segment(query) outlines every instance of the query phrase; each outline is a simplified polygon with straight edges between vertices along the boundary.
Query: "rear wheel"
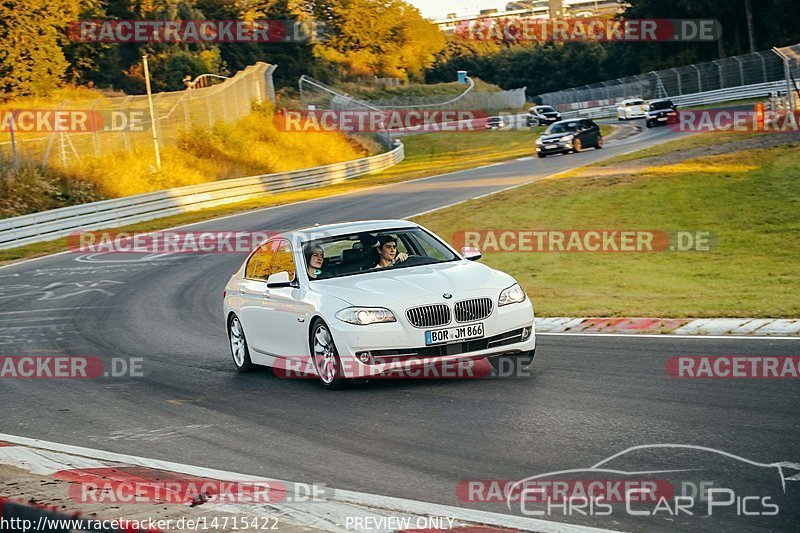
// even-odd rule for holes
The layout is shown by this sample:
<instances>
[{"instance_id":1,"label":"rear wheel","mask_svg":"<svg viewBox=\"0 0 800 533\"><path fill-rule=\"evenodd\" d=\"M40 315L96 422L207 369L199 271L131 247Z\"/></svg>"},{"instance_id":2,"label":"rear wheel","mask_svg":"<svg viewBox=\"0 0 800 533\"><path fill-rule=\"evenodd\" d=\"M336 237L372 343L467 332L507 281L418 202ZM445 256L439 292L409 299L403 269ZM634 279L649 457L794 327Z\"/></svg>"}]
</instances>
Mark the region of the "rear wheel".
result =
<instances>
[{"instance_id":1,"label":"rear wheel","mask_svg":"<svg viewBox=\"0 0 800 533\"><path fill-rule=\"evenodd\" d=\"M236 315L231 315L228 326L229 340L233 361L238 371L243 373L251 371L253 368L245 335L240 321Z\"/></svg>"},{"instance_id":2,"label":"rear wheel","mask_svg":"<svg viewBox=\"0 0 800 533\"><path fill-rule=\"evenodd\" d=\"M331 332L323 320L318 319L312 324L310 339L310 346L315 370L323 385L327 389L334 390L344 388L346 381L343 375L341 361L335 346Z\"/></svg>"}]
</instances>

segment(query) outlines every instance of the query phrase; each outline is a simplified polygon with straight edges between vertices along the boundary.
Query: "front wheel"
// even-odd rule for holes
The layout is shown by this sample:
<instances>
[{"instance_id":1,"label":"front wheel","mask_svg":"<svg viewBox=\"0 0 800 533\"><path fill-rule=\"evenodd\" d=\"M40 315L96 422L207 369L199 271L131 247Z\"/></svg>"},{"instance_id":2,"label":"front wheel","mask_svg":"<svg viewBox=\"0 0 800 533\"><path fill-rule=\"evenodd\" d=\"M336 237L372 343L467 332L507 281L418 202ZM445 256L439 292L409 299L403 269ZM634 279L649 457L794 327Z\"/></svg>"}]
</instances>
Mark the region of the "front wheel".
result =
<instances>
[{"instance_id":1,"label":"front wheel","mask_svg":"<svg viewBox=\"0 0 800 533\"><path fill-rule=\"evenodd\" d=\"M604 141L602 137L599 137L596 144L596 149L602 149L604 145Z\"/></svg>"},{"instance_id":2,"label":"front wheel","mask_svg":"<svg viewBox=\"0 0 800 533\"><path fill-rule=\"evenodd\" d=\"M346 383L342 369L341 361L331 333L328 327L321 319L317 319L312 326L310 338L310 346L315 370L322 383L324 388L332 390L340 389L344 387Z\"/></svg>"},{"instance_id":3,"label":"front wheel","mask_svg":"<svg viewBox=\"0 0 800 533\"><path fill-rule=\"evenodd\" d=\"M546 155L542 153L539 153L537 154L539 158L545 158L546 156Z\"/></svg>"},{"instance_id":4,"label":"front wheel","mask_svg":"<svg viewBox=\"0 0 800 533\"><path fill-rule=\"evenodd\" d=\"M253 370L253 365L249 353L247 342L245 336L240 320L236 315L232 315L229 320L228 330L229 334L229 340L233 361L238 372L244 373Z\"/></svg>"},{"instance_id":5,"label":"front wheel","mask_svg":"<svg viewBox=\"0 0 800 533\"><path fill-rule=\"evenodd\" d=\"M582 148L582 143L580 139L575 139L573 143L573 151L577 153L582 151L583 147Z\"/></svg>"},{"instance_id":6,"label":"front wheel","mask_svg":"<svg viewBox=\"0 0 800 533\"><path fill-rule=\"evenodd\" d=\"M493 369L493 375L496 377L526 377L530 375L529 371L534 359L535 354L535 350L516 354L510 354L492 357L489 357L488 360Z\"/></svg>"}]
</instances>

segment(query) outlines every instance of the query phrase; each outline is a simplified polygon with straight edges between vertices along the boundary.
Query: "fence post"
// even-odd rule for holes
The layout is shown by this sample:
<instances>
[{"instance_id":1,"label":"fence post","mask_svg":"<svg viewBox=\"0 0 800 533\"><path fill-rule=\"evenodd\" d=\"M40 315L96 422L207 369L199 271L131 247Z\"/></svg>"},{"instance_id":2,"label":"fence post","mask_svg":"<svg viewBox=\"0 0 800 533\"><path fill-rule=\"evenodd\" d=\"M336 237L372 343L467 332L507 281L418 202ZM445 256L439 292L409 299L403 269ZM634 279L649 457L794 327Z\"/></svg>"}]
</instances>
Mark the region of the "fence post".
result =
<instances>
[{"instance_id":1,"label":"fence post","mask_svg":"<svg viewBox=\"0 0 800 533\"><path fill-rule=\"evenodd\" d=\"M90 109L91 125L92 129L93 141L95 157L99 157L100 155L98 135L96 123L95 118L95 109L98 105L99 99L94 101L94 103Z\"/></svg>"},{"instance_id":2,"label":"fence post","mask_svg":"<svg viewBox=\"0 0 800 533\"><path fill-rule=\"evenodd\" d=\"M740 75L740 85L742 86L746 85L745 83L745 79L743 65L742 61L740 60L738 56L733 56L733 57L737 62L739 67Z\"/></svg>"},{"instance_id":3,"label":"fence post","mask_svg":"<svg viewBox=\"0 0 800 533\"><path fill-rule=\"evenodd\" d=\"M723 75L722 67L718 60L713 60L712 62L716 65L718 69L719 83L719 89L723 89L724 88Z\"/></svg>"},{"instance_id":4,"label":"fence post","mask_svg":"<svg viewBox=\"0 0 800 533\"><path fill-rule=\"evenodd\" d=\"M703 92L702 87L701 72L697 65L693 64L692 63L691 67L694 68L697 73L698 87L698 93L702 93Z\"/></svg>"},{"instance_id":5,"label":"fence post","mask_svg":"<svg viewBox=\"0 0 800 533\"><path fill-rule=\"evenodd\" d=\"M678 90L678 95L683 95L682 84L680 71L678 69L674 68L670 70L675 72L677 78Z\"/></svg>"},{"instance_id":6,"label":"fence post","mask_svg":"<svg viewBox=\"0 0 800 533\"><path fill-rule=\"evenodd\" d=\"M789 110L794 113L795 109L795 102L791 71L790 67L789 58L776 47L771 50L782 60L784 67L784 74L787 87L787 94L786 96Z\"/></svg>"},{"instance_id":7,"label":"fence post","mask_svg":"<svg viewBox=\"0 0 800 533\"><path fill-rule=\"evenodd\" d=\"M15 121L16 111L11 111L11 118L9 126L11 143L12 153L12 161L13 167L17 172L19 169L19 159L16 147L15 134L14 123Z\"/></svg>"},{"instance_id":8,"label":"fence post","mask_svg":"<svg viewBox=\"0 0 800 533\"><path fill-rule=\"evenodd\" d=\"M762 65L763 81L765 83L767 83L767 79L766 62L763 56L760 52L756 53L761 60Z\"/></svg>"}]
</instances>

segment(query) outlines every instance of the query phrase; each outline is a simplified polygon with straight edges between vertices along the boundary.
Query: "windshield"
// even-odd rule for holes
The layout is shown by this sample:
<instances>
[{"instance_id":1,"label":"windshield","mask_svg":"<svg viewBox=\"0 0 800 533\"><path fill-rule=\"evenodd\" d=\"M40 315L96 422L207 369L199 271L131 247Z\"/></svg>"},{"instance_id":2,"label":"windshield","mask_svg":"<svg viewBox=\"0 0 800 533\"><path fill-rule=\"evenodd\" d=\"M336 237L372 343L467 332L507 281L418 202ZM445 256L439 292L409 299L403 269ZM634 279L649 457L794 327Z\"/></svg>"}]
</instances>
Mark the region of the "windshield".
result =
<instances>
[{"instance_id":1,"label":"windshield","mask_svg":"<svg viewBox=\"0 0 800 533\"><path fill-rule=\"evenodd\" d=\"M421 229L390 230L343 235L305 242L303 247L305 262L311 280L326 279L358 274L382 271L386 269L395 269L453 261L460 259L441 240ZM312 256L316 253L318 259L320 248L324 254L321 268L317 261L312 265Z\"/></svg>"},{"instance_id":2,"label":"windshield","mask_svg":"<svg viewBox=\"0 0 800 533\"><path fill-rule=\"evenodd\" d=\"M653 110L670 109L673 105L671 101L655 101L657 102L652 102L650 105L650 109Z\"/></svg>"},{"instance_id":3,"label":"windshield","mask_svg":"<svg viewBox=\"0 0 800 533\"><path fill-rule=\"evenodd\" d=\"M568 121L563 122L558 122L551 125L544 133L547 134L551 134L573 132L577 130L578 126L578 121Z\"/></svg>"},{"instance_id":4,"label":"windshield","mask_svg":"<svg viewBox=\"0 0 800 533\"><path fill-rule=\"evenodd\" d=\"M643 105L645 101L641 100L633 100L628 102L624 105L628 106Z\"/></svg>"},{"instance_id":5,"label":"windshield","mask_svg":"<svg viewBox=\"0 0 800 533\"><path fill-rule=\"evenodd\" d=\"M542 107L537 107L536 110L540 113L546 113L555 112L555 111L552 107L548 106L540 106Z\"/></svg>"}]
</instances>

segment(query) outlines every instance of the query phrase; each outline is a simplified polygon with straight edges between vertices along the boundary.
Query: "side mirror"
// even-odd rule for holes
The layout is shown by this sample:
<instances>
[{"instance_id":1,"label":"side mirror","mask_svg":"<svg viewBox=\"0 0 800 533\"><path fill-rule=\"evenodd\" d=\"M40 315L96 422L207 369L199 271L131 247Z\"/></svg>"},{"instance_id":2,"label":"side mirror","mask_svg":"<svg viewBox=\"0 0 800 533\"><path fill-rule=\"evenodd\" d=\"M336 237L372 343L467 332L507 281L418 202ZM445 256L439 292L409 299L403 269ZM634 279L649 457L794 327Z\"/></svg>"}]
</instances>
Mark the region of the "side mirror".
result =
<instances>
[{"instance_id":1,"label":"side mirror","mask_svg":"<svg viewBox=\"0 0 800 533\"><path fill-rule=\"evenodd\" d=\"M468 260L475 261L479 260L482 256L481 252L477 248L473 247L462 247L461 252L463 257Z\"/></svg>"},{"instance_id":2,"label":"side mirror","mask_svg":"<svg viewBox=\"0 0 800 533\"><path fill-rule=\"evenodd\" d=\"M281 288L290 286L291 282L289 274L287 271L282 271L276 273L269 276L267 280L267 288Z\"/></svg>"}]
</instances>

